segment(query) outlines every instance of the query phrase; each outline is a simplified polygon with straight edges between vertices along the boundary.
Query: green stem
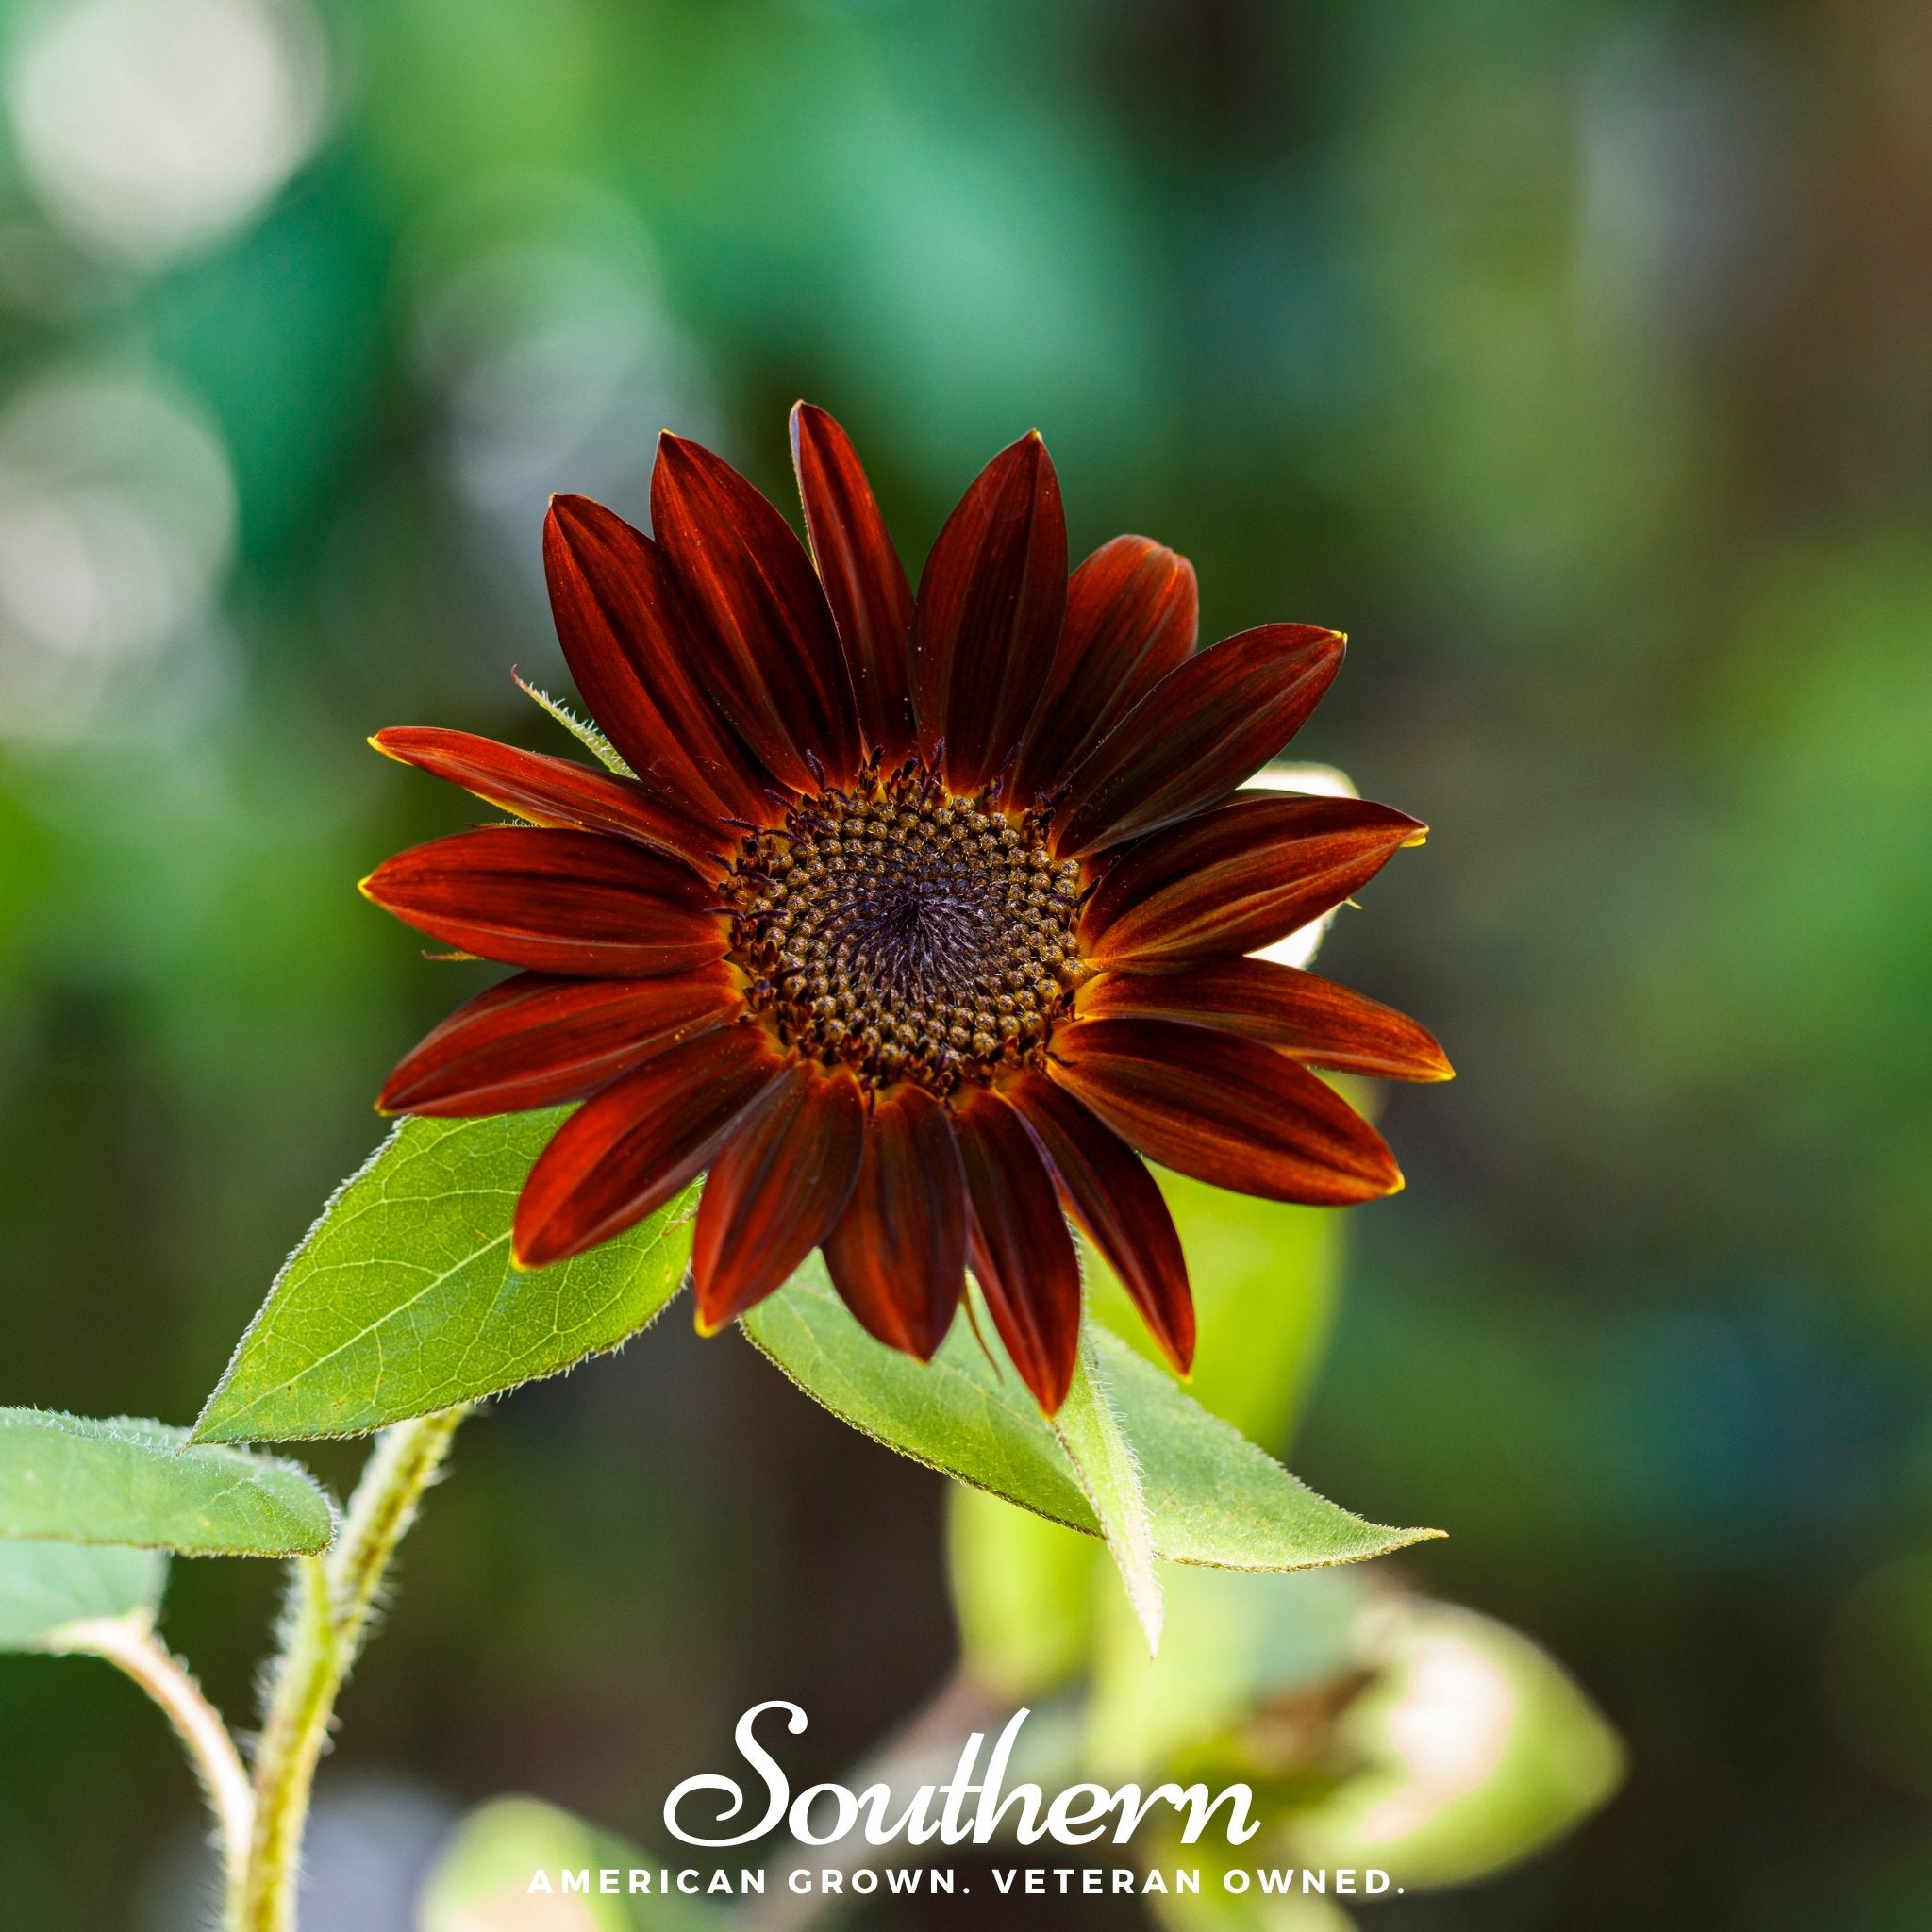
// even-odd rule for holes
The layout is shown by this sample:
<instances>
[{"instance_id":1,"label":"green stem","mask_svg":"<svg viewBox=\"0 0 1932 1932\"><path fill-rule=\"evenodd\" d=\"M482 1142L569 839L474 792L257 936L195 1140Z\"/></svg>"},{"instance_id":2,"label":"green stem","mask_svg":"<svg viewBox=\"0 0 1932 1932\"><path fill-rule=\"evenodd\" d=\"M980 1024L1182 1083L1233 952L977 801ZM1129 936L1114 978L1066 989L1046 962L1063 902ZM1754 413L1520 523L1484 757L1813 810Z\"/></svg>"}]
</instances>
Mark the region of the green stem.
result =
<instances>
[{"instance_id":1,"label":"green stem","mask_svg":"<svg viewBox=\"0 0 1932 1932\"><path fill-rule=\"evenodd\" d=\"M254 1803L248 1776L224 1723L184 1663L175 1657L147 1624L133 1618L105 1617L75 1623L58 1633L56 1647L65 1654L90 1654L112 1663L142 1687L168 1717L187 1751L207 1797L219 1831L225 1882L231 1892L240 1883L246 1867L251 1836Z\"/></svg>"},{"instance_id":2,"label":"green stem","mask_svg":"<svg viewBox=\"0 0 1932 1932\"><path fill-rule=\"evenodd\" d=\"M445 1457L467 1406L396 1425L384 1432L364 1469L337 1541L326 1557L296 1558L265 1723L255 1755L255 1818L247 1873L227 1908L226 1932L293 1932L299 1857L317 1761L326 1745L338 1695L367 1637L390 1562Z\"/></svg>"}]
</instances>

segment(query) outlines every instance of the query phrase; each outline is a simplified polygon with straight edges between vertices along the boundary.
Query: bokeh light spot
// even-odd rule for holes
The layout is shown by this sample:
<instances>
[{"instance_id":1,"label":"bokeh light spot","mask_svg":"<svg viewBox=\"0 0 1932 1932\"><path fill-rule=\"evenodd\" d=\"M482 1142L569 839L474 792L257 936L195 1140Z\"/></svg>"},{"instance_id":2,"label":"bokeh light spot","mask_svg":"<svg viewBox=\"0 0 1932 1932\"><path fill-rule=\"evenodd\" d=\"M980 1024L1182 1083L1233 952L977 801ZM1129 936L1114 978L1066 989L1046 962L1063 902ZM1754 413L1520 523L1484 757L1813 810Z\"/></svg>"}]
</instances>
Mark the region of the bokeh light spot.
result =
<instances>
[{"instance_id":1,"label":"bokeh light spot","mask_svg":"<svg viewBox=\"0 0 1932 1932\"><path fill-rule=\"evenodd\" d=\"M64 225L110 253L143 262L160 260L214 240L244 222L269 199L310 152L321 128L325 65L320 35L310 16L287 0L79 0L44 20L18 47L8 78L8 101L25 169L49 209Z\"/></svg>"}]
</instances>

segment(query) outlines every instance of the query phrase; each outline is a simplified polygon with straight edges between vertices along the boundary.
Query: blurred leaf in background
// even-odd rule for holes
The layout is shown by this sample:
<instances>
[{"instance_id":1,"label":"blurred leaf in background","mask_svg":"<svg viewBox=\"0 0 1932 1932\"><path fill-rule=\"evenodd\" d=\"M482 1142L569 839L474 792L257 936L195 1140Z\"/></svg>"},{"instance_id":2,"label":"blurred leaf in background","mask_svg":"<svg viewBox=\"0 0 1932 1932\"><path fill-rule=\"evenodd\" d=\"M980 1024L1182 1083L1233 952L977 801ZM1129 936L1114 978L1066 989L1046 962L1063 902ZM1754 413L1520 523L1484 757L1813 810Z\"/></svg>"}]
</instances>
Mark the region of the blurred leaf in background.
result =
<instances>
[{"instance_id":1,"label":"blurred leaf in background","mask_svg":"<svg viewBox=\"0 0 1932 1932\"><path fill-rule=\"evenodd\" d=\"M627 1881L631 1870L648 1870L655 1889L661 1870L646 1854L550 1805L527 1798L504 1798L480 1807L462 1821L425 1890L414 1925L417 1932L705 1932L725 1921L701 1897L632 1893ZM533 1875L541 1871L553 1888L561 1885L561 1874L590 1873L593 1887L605 1869L622 1874L618 1894L532 1892Z\"/></svg>"}]
</instances>

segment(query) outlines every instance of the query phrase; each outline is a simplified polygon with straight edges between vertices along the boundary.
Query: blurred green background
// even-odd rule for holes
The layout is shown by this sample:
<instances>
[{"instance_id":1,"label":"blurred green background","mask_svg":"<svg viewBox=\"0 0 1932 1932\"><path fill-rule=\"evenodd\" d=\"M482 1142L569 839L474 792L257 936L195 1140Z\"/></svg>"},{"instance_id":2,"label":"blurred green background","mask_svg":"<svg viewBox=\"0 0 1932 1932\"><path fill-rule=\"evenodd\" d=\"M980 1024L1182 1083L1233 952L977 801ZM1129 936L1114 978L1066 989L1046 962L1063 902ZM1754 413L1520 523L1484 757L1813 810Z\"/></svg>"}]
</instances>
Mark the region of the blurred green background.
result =
<instances>
[{"instance_id":1,"label":"blurred green background","mask_svg":"<svg viewBox=\"0 0 1932 1932\"><path fill-rule=\"evenodd\" d=\"M1293 1466L1364 1514L1454 1532L1401 1564L1412 1581L1517 1624L1567 1662L1627 1741L1628 1785L1574 1840L1499 1881L1374 1909L1382 1932L1726 1926L1902 1932L1932 1923L1932 13L1905 0L1790 5L1060 0L50 0L5 7L0 201L0 1402L191 1419L281 1257L378 1133L368 1102L389 1063L469 986L353 893L372 862L464 811L362 746L383 724L441 723L552 744L507 674L563 681L542 599L537 529L549 491L587 491L641 521L654 432L694 433L787 500L783 409L804 392L854 431L913 565L983 458L1037 424L1058 461L1076 553L1130 527L1196 560L1209 637L1274 617L1347 628L1346 673L1298 746L1435 827L1338 923L1324 967L1435 1024L1462 1077L1387 1104L1408 1192L1353 1217L1347 1287ZM402 1880L456 1806L514 1787L648 1838L667 1782L724 1761L730 1721L755 1697L796 1697L814 1713L799 1769L830 1776L915 1705L949 1659L940 1485L812 1410L734 1336L700 1346L681 1321L475 1424L406 1561L392 1623L347 1696L316 1847L343 1875L316 1927L390 1932ZM9 1924L172 1932L196 1825L170 1741L130 1688L88 1663L0 1658L0 1875ZM264 1567L178 1564L167 1628L239 1717L275 1581Z\"/></svg>"}]
</instances>

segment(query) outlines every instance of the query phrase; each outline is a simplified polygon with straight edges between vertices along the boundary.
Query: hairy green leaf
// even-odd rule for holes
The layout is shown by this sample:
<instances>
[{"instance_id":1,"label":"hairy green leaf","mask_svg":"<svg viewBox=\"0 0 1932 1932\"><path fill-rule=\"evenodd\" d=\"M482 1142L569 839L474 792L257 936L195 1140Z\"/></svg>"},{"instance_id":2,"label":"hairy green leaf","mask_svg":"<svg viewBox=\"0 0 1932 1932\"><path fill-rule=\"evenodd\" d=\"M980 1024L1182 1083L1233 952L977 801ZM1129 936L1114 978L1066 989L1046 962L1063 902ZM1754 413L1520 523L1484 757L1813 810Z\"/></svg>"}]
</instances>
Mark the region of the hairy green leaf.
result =
<instances>
[{"instance_id":1,"label":"hairy green leaf","mask_svg":"<svg viewBox=\"0 0 1932 1932\"><path fill-rule=\"evenodd\" d=\"M302 1469L275 1458L237 1450L189 1446L188 1432L151 1421L123 1418L101 1421L23 1408L0 1408L0 1537L58 1539L77 1543L135 1545L197 1555L228 1554L279 1557L320 1551L333 1539L334 1516L326 1495Z\"/></svg>"},{"instance_id":2,"label":"hairy green leaf","mask_svg":"<svg viewBox=\"0 0 1932 1932\"><path fill-rule=\"evenodd\" d=\"M1257 1576L1191 1566L1167 1571L1167 1622L1161 1652L1151 1664L1133 1621L1112 1601L1100 1602L1085 1724L1089 1767L1102 1781L1149 1780L1175 1766L1248 1762L1241 1730L1347 1676L1360 1665L1359 1622L1366 1610L1388 1595L1360 1571L1341 1567Z\"/></svg>"},{"instance_id":3,"label":"hairy green leaf","mask_svg":"<svg viewBox=\"0 0 1932 1932\"><path fill-rule=\"evenodd\" d=\"M103 1618L153 1618L165 1584L168 1558L162 1551L134 1548L89 1547L65 1541L0 1540L0 1651L58 1651L58 1632L76 1622Z\"/></svg>"},{"instance_id":4,"label":"hairy green leaf","mask_svg":"<svg viewBox=\"0 0 1932 1932\"><path fill-rule=\"evenodd\" d=\"M194 1434L200 1441L282 1440L359 1434L503 1391L615 1347L648 1324L679 1289L690 1252L691 1196L687 1193L625 1235L575 1260L525 1274L511 1268L509 1236L515 1200L530 1167L565 1113L557 1109L463 1121L407 1120L339 1191L280 1274L204 1409Z\"/></svg>"},{"instance_id":5,"label":"hairy green leaf","mask_svg":"<svg viewBox=\"0 0 1932 1932\"><path fill-rule=\"evenodd\" d=\"M1076 1371L1064 1404L1053 1422L1056 1437L1073 1467L1121 1575L1150 1656L1158 1653L1162 1624L1162 1604L1147 1507L1134 1453L1114 1412L1094 1341L1095 1324L1089 1323L1082 1331Z\"/></svg>"},{"instance_id":6,"label":"hairy green leaf","mask_svg":"<svg viewBox=\"0 0 1932 1932\"><path fill-rule=\"evenodd\" d=\"M589 749L608 770L629 778L636 774L602 731L548 693L513 672L513 679L524 692L569 733Z\"/></svg>"},{"instance_id":7,"label":"hairy green leaf","mask_svg":"<svg viewBox=\"0 0 1932 1932\"><path fill-rule=\"evenodd\" d=\"M1197 1322L1197 1352L1189 1391L1196 1401L1274 1453L1285 1452L1321 1363L1337 1305L1348 1217L1327 1208L1301 1207L1234 1194L1191 1178L1155 1169L1188 1258ZM1087 1275L1092 1310L1143 1357L1160 1366L1160 1357L1143 1322L1102 1258L1087 1248Z\"/></svg>"},{"instance_id":8,"label":"hairy green leaf","mask_svg":"<svg viewBox=\"0 0 1932 1932\"><path fill-rule=\"evenodd\" d=\"M959 1323L932 1363L924 1366L871 1340L843 1308L816 1257L788 1287L742 1318L752 1341L808 1393L861 1432L910 1457L1063 1524L1098 1535L1099 1524L1064 1449L1015 1374L989 1360L966 1323ZM1441 1533L1373 1525L1321 1498L1096 1324L1091 1340L1119 1427L1137 1458L1156 1554L1176 1561L1258 1572L1301 1569L1375 1557Z\"/></svg>"}]
</instances>

